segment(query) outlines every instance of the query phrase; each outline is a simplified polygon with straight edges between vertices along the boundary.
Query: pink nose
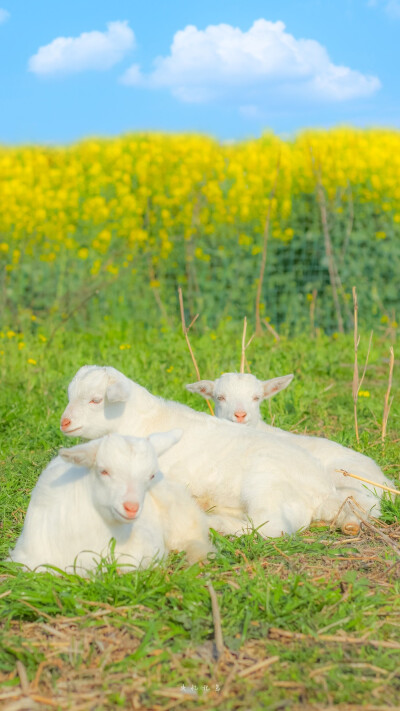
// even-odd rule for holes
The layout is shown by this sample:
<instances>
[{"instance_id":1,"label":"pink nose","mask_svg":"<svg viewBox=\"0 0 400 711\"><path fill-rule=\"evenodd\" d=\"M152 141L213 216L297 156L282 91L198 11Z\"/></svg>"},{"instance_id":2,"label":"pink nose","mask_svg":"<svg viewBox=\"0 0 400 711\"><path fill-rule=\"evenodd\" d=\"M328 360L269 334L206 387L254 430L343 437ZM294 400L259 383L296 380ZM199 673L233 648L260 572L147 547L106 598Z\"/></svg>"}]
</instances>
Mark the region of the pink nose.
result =
<instances>
[{"instance_id":1,"label":"pink nose","mask_svg":"<svg viewBox=\"0 0 400 711\"><path fill-rule=\"evenodd\" d=\"M139 505L138 503L130 502L124 502L123 507L125 511L128 518L135 518L136 515L139 509Z\"/></svg>"},{"instance_id":2,"label":"pink nose","mask_svg":"<svg viewBox=\"0 0 400 711\"><path fill-rule=\"evenodd\" d=\"M61 421L61 429L63 430L67 428L68 428L71 423L71 420L67 418L63 418Z\"/></svg>"},{"instance_id":3,"label":"pink nose","mask_svg":"<svg viewBox=\"0 0 400 711\"><path fill-rule=\"evenodd\" d=\"M243 411L236 411L234 414L235 417L238 423L243 422L247 415L247 412Z\"/></svg>"}]
</instances>

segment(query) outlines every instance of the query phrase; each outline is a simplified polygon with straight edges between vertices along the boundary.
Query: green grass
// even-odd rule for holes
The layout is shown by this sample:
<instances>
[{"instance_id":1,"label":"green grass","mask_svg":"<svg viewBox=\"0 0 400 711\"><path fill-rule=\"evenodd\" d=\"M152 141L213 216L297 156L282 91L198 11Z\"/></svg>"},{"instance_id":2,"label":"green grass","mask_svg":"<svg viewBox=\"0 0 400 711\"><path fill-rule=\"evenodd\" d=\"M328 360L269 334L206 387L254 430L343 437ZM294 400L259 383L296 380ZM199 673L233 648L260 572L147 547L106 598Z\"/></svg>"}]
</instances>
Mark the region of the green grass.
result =
<instances>
[{"instance_id":1,"label":"green grass","mask_svg":"<svg viewBox=\"0 0 400 711\"><path fill-rule=\"evenodd\" d=\"M99 709L130 708L157 709L181 708L258 709L326 705L391 707L398 702L400 687L398 664L400 648L399 557L380 537L365 529L355 540L345 539L341 533L318 528L268 542L255 533L236 539L215 535L217 557L207 564L188 567L183 555L172 555L161 567L122 576L112 564L85 580L73 575L27 574L11 563L0 563L0 707L29 695L42 708ZM85 363L111 364L160 395L206 410L205 402L186 391L182 385L196 377L178 322L173 330L156 324L148 329L132 320L94 322L84 331L58 329L51 340L52 325L29 323L22 333L1 340L0 437L0 558L4 558L21 529L30 493L43 468L65 441L59 429L59 418L66 404L66 387L74 372ZM398 436L400 419L398 364L395 368L387 441L382 449L380 433L392 333L376 333L363 389L370 396L359 398L360 445L355 441L351 392L353 349L351 336L309 338L308 334L276 343L267 335L253 342L247 354L253 373L264 378L295 372L291 387L264 405L265 419L287 429L325 435L374 457L399 488ZM241 324L225 321L214 331L193 332L192 341L202 377L215 377L225 370L238 370L240 359ZM213 646L214 628L208 584L210 580L217 594L226 651L217 663ZM384 502L382 524L395 543L399 541L400 499ZM365 354L369 335L362 334L360 360ZM276 655L277 659L246 674L251 667Z\"/></svg>"}]
</instances>

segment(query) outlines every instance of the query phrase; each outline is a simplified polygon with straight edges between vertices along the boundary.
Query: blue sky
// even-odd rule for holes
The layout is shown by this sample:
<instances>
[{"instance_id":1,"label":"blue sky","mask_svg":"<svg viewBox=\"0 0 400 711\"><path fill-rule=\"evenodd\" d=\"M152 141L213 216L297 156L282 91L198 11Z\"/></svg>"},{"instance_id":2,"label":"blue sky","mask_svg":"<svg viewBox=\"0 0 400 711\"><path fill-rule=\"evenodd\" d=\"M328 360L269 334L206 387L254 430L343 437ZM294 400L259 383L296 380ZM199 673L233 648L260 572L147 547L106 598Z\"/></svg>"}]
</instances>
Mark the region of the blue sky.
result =
<instances>
[{"instance_id":1,"label":"blue sky","mask_svg":"<svg viewBox=\"0 0 400 711\"><path fill-rule=\"evenodd\" d=\"M304 127L343 125L400 127L399 85L400 81L400 0L203 0L197 3L180 0L138 2L134 0L55 2L51 0L0 0L0 143L64 143L88 136L111 135L138 130L196 131L227 139L257 136L268 128L286 136Z\"/></svg>"}]
</instances>

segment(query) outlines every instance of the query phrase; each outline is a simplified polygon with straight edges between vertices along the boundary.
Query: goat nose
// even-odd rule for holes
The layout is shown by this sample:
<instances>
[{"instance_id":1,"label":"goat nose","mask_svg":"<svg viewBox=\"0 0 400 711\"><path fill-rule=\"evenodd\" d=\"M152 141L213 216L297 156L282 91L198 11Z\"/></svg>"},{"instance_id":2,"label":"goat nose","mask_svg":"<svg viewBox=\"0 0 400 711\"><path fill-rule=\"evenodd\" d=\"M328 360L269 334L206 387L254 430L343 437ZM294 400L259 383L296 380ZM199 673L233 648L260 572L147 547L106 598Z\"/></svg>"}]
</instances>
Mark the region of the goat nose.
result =
<instances>
[{"instance_id":1,"label":"goat nose","mask_svg":"<svg viewBox=\"0 0 400 711\"><path fill-rule=\"evenodd\" d=\"M130 502L123 502L123 507L126 513L129 518L133 518L135 517L137 513L139 508L139 504L138 503Z\"/></svg>"},{"instance_id":2,"label":"goat nose","mask_svg":"<svg viewBox=\"0 0 400 711\"><path fill-rule=\"evenodd\" d=\"M61 429L65 429L71 424L71 420L67 418L63 418L61 421Z\"/></svg>"},{"instance_id":3,"label":"goat nose","mask_svg":"<svg viewBox=\"0 0 400 711\"><path fill-rule=\"evenodd\" d=\"M247 412L243 411L236 411L234 414L235 417L238 422L242 422L245 418L247 416Z\"/></svg>"}]
</instances>

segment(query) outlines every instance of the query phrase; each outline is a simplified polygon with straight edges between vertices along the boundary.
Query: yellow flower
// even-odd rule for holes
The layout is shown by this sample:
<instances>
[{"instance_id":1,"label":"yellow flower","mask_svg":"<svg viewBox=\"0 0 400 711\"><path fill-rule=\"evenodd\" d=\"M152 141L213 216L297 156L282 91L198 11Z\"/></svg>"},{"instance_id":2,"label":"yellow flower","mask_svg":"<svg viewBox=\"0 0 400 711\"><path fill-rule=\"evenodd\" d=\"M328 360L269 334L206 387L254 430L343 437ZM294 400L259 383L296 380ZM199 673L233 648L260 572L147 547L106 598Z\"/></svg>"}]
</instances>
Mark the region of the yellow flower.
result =
<instances>
[{"instance_id":1,"label":"yellow flower","mask_svg":"<svg viewBox=\"0 0 400 711\"><path fill-rule=\"evenodd\" d=\"M27 362L30 364L35 365L37 364L37 361L36 360L32 358L28 358Z\"/></svg>"},{"instance_id":2,"label":"yellow flower","mask_svg":"<svg viewBox=\"0 0 400 711\"><path fill-rule=\"evenodd\" d=\"M124 350L132 348L130 344L121 344L119 347L120 350Z\"/></svg>"},{"instance_id":3,"label":"yellow flower","mask_svg":"<svg viewBox=\"0 0 400 711\"><path fill-rule=\"evenodd\" d=\"M14 331L10 330L9 329L6 333L6 336L10 339L16 336L16 333Z\"/></svg>"},{"instance_id":4,"label":"yellow flower","mask_svg":"<svg viewBox=\"0 0 400 711\"><path fill-rule=\"evenodd\" d=\"M81 259L86 260L89 255L89 250L86 248L82 248L78 250L78 257Z\"/></svg>"},{"instance_id":5,"label":"yellow flower","mask_svg":"<svg viewBox=\"0 0 400 711\"><path fill-rule=\"evenodd\" d=\"M21 350L25 347L25 343L23 342L19 342L18 345L18 349Z\"/></svg>"},{"instance_id":6,"label":"yellow flower","mask_svg":"<svg viewBox=\"0 0 400 711\"><path fill-rule=\"evenodd\" d=\"M387 235L386 236L386 232L382 231L378 231L376 232L375 233L375 237L378 239L385 239Z\"/></svg>"},{"instance_id":7,"label":"yellow flower","mask_svg":"<svg viewBox=\"0 0 400 711\"><path fill-rule=\"evenodd\" d=\"M119 273L119 267L111 264L107 266L106 271L111 274L116 275Z\"/></svg>"},{"instance_id":8,"label":"yellow flower","mask_svg":"<svg viewBox=\"0 0 400 711\"><path fill-rule=\"evenodd\" d=\"M366 390L365 391L361 390L360 390L358 394L359 397L370 397L370 392Z\"/></svg>"},{"instance_id":9,"label":"yellow flower","mask_svg":"<svg viewBox=\"0 0 400 711\"><path fill-rule=\"evenodd\" d=\"M173 371L174 367L174 366L171 365L170 367L166 369L167 374L168 373L171 373Z\"/></svg>"},{"instance_id":10,"label":"yellow flower","mask_svg":"<svg viewBox=\"0 0 400 711\"><path fill-rule=\"evenodd\" d=\"M43 342L43 343L47 341L47 339L43 334L39 334L38 336L39 340Z\"/></svg>"},{"instance_id":11,"label":"yellow flower","mask_svg":"<svg viewBox=\"0 0 400 711\"><path fill-rule=\"evenodd\" d=\"M238 241L239 245L248 246L252 244L253 240L250 236L244 233L241 233L239 236Z\"/></svg>"}]
</instances>

